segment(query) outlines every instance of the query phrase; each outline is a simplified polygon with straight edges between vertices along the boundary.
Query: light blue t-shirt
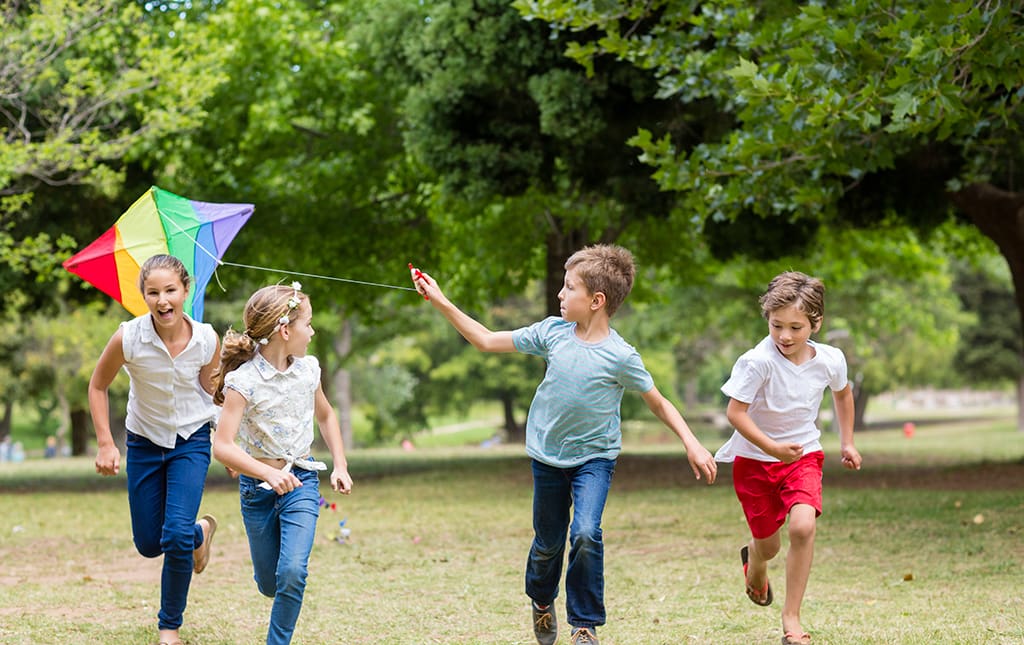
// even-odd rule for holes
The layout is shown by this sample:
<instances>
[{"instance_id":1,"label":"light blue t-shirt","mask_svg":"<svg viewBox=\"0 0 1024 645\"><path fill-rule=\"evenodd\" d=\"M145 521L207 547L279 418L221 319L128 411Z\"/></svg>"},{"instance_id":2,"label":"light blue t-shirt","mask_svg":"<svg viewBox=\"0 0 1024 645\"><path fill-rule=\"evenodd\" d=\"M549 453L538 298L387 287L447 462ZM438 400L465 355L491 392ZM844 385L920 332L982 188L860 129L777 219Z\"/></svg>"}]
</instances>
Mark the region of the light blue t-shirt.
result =
<instances>
[{"instance_id":1,"label":"light blue t-shirt","mask_svg":"<svg viewBox=\"0 0 1024 645\"><path fill-rule=\"evenodd\" d=\"M625 389L647 392L654 387L653 379L644 366L639 353L612 328L608 337L598 343L587 343L575 336L576 325L558 317L548 318L513 332L513 341L517 352L539 356L547 360L547 369L531 403L526 425L526 451L529 456L548 465L561 468L573 467L594 458L616 459L621 449L621 429L620 406Z\"/></svg>"}]
</instances>

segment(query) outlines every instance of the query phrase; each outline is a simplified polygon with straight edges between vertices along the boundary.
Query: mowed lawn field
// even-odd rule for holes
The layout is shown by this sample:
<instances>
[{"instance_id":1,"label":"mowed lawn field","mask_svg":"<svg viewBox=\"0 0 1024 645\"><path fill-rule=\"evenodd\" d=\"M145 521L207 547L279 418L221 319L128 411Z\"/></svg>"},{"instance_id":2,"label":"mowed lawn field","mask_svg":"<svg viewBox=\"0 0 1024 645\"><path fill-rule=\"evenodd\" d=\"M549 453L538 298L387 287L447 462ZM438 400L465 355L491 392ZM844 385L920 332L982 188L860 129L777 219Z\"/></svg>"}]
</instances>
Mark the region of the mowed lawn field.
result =
<instances>
[{"instance_id":1,"label":"mowed lawn field","mask_svg":"<svg viewBox=\"0 0 1024 645\"><path fill-rule=\"evenodd\" d=\"M898 429L863 433L856 438L866 466L856 474L839 469L836 437L826 436L825 514L819 519L814 567L803 609L804 628L821 644L1023 643L1024 639L1024 439L1009 418L921 425L909 440ZM304 644L533 644L522 573L532 534L530 465L519 446L352 451L350 458L356 488L350 497L325 494L336 506L322 509L304 606L293 642ZM603 644L778 643L781 636L780 609L785 590L783 557L769 568L777 604L758 608L745 597L738 551L748 535L726 466L713 487L695 481L678 444L627 445L618 465L604 520L608 624L597 631ZM155 644L161 561L141 558L132 547L124 475L114 479L97 477L89 457L0 465L0 644L78 643ZM202 509L221 520L208 570L194 579L181 637L190 645L261 644L271 604L255 590L234 482L215 464L211 469ZM560 643L569 643L563 600L559 598ZM336 540L342 519L351 533L345 544ZM700 437L713 450L724 438L715 435Z\"/></svg>"}]
</instances>

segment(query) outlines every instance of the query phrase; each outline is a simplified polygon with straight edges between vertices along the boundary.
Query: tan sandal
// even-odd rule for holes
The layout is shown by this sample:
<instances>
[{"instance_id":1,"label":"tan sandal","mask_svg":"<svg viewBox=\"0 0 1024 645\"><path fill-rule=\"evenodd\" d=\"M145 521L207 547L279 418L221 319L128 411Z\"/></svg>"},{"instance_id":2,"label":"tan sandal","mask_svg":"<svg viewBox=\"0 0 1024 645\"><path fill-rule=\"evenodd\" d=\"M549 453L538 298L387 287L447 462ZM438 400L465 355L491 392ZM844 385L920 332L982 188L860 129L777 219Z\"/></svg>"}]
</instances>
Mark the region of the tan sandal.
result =
<instances>
[{"instance_id":1,"label":"tan sandal","mask_svg":"<svg viewBox=\"0 0 1024 645\"><path fill-rule=\"evenodd\" d=\"M206 514L199 521L206 520L209 527L209 533L204 536L204 541L200 547L194 550L194 572L198 574L203 572L208 564L212 547L212 540L217 528L217 521L212 515ZM179 641L168 645L181 645Z\"/></svg>"},{"instance_id":2,"label":"tan sandal","mask_svg":"<svg viewBox=\"0 0 1024 645\"><path fill-rule=\"evenodd\" d=\"M782 637L782 645L810 645L811 641L811 635L804 633L786 632Z\"/></svg>"}]
</instances>

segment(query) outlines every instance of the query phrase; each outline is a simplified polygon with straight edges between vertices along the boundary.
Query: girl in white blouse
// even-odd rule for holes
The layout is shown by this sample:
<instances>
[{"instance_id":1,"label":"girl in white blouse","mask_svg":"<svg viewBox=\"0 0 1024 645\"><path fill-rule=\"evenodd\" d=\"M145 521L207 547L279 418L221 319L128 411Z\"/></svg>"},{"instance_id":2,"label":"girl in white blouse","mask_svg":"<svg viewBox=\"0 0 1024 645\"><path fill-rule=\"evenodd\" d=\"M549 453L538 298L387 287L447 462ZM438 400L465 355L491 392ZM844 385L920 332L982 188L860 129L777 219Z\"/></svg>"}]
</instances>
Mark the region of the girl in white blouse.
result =
<instances>
[{"instance_id":1,"label":"girl in white blouse","mask_svg":"<svg viewBox=\"0 0 1024 645\"><path fill-rule=\"evenodd\" d=\"M335 464L329 479L333 491L349 494L352 486L337 418L321 387L319 361L305 353L314 334L311 303L297 282L289 286L279 285L264 287L253 294L246 305L243 318L246 328L241 334L229 330L224 338L220 369L214 376L214 402L224 405L214 439L213 456L239 476L241 510L249 542L255 580L260 593L274 599L266 641L270 645L290 643L301 607L319 508L318 470L326 470L326 465L312 458L314 418Z\"/></svg>"},{"instance_id":2,"label":"girl in white blouse","mask_svg":"<svg viewBox=\"0 0 1024 645\"><path fill-rule=\"evenodd\" d=\"M217 521L209 514L196 521L210 460L211 425L217 414L210 395L213 390L212 376L218 364L219 337L211 326L193 320L183 311L191 280L181 260L169 255L155 255L140 266L139 287L150 312L121 324L109 341L95 367L88 388L89 405L99 447L94 466L99 474L112 477L120 471L120 453L110 431L108 388L122 368L129 374L130 384L126 424L126 463L128 496L134 544L141 555L152 558L164 555L161 577L161 600L158 620L160 645L182 645L179 636L192 575L205 570Z\"/></svg>"}]
</instances>

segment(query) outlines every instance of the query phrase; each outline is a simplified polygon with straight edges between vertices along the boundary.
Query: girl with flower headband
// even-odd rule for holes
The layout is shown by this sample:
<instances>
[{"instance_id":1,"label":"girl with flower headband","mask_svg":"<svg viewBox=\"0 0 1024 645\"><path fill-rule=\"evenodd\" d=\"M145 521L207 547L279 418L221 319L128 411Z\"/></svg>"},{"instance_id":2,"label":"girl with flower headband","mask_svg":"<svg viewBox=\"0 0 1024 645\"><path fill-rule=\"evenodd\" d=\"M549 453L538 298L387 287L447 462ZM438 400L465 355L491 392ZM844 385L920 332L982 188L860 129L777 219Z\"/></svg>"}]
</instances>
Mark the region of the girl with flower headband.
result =
<instances>
[{"instance_id":1,"label":"girl with flower headband","mask_svg":"<svg viewBox=\"0 0 1024 645\"><path fill-rule=\"evenodd\" d=\"M184 310L191 278L181 260L169 255L155 255L140 266L139 287L149 312L120 324L100 356L88 386L88 401L98 444L95 466L98 474L115 477L120 471L120 452L111 435L108 389L123 367L130 379L126 424L126 475L133 541L138 552L149 559L163 555L160 608L158 615L159 642L163 645L182 645L179 636L192 575L206 569L217 521L209 514L196 521L210 462L210 435L217 411L209 395L214 391L211 377L217 365L219 337L211 325L192 320Z\"/></svg>"},{"instance_id":2,"label":"girl with flower headband","mask_svg":"<svg viewBox=\"0 0 1024 645\"><path fill-rule=\"evenodd\" d=\"M258 590L273 601L266 642L270 645L290 643L301 608L320 502L318 470L326 470L326 464L314 460L310 452L315 419L335 463L329 479L333 491L349 494L352 486L336 415L320 384L321 369L316 358L305 354L314 334L311 303L296 281L289 286L277 285L261 288L251 296L244 309L245 332L228 331L224 338L220 368L214 376L214 402L223 406L213 444L214 457L238 475L241 508Z\"/></svg>"}]
</instances>

